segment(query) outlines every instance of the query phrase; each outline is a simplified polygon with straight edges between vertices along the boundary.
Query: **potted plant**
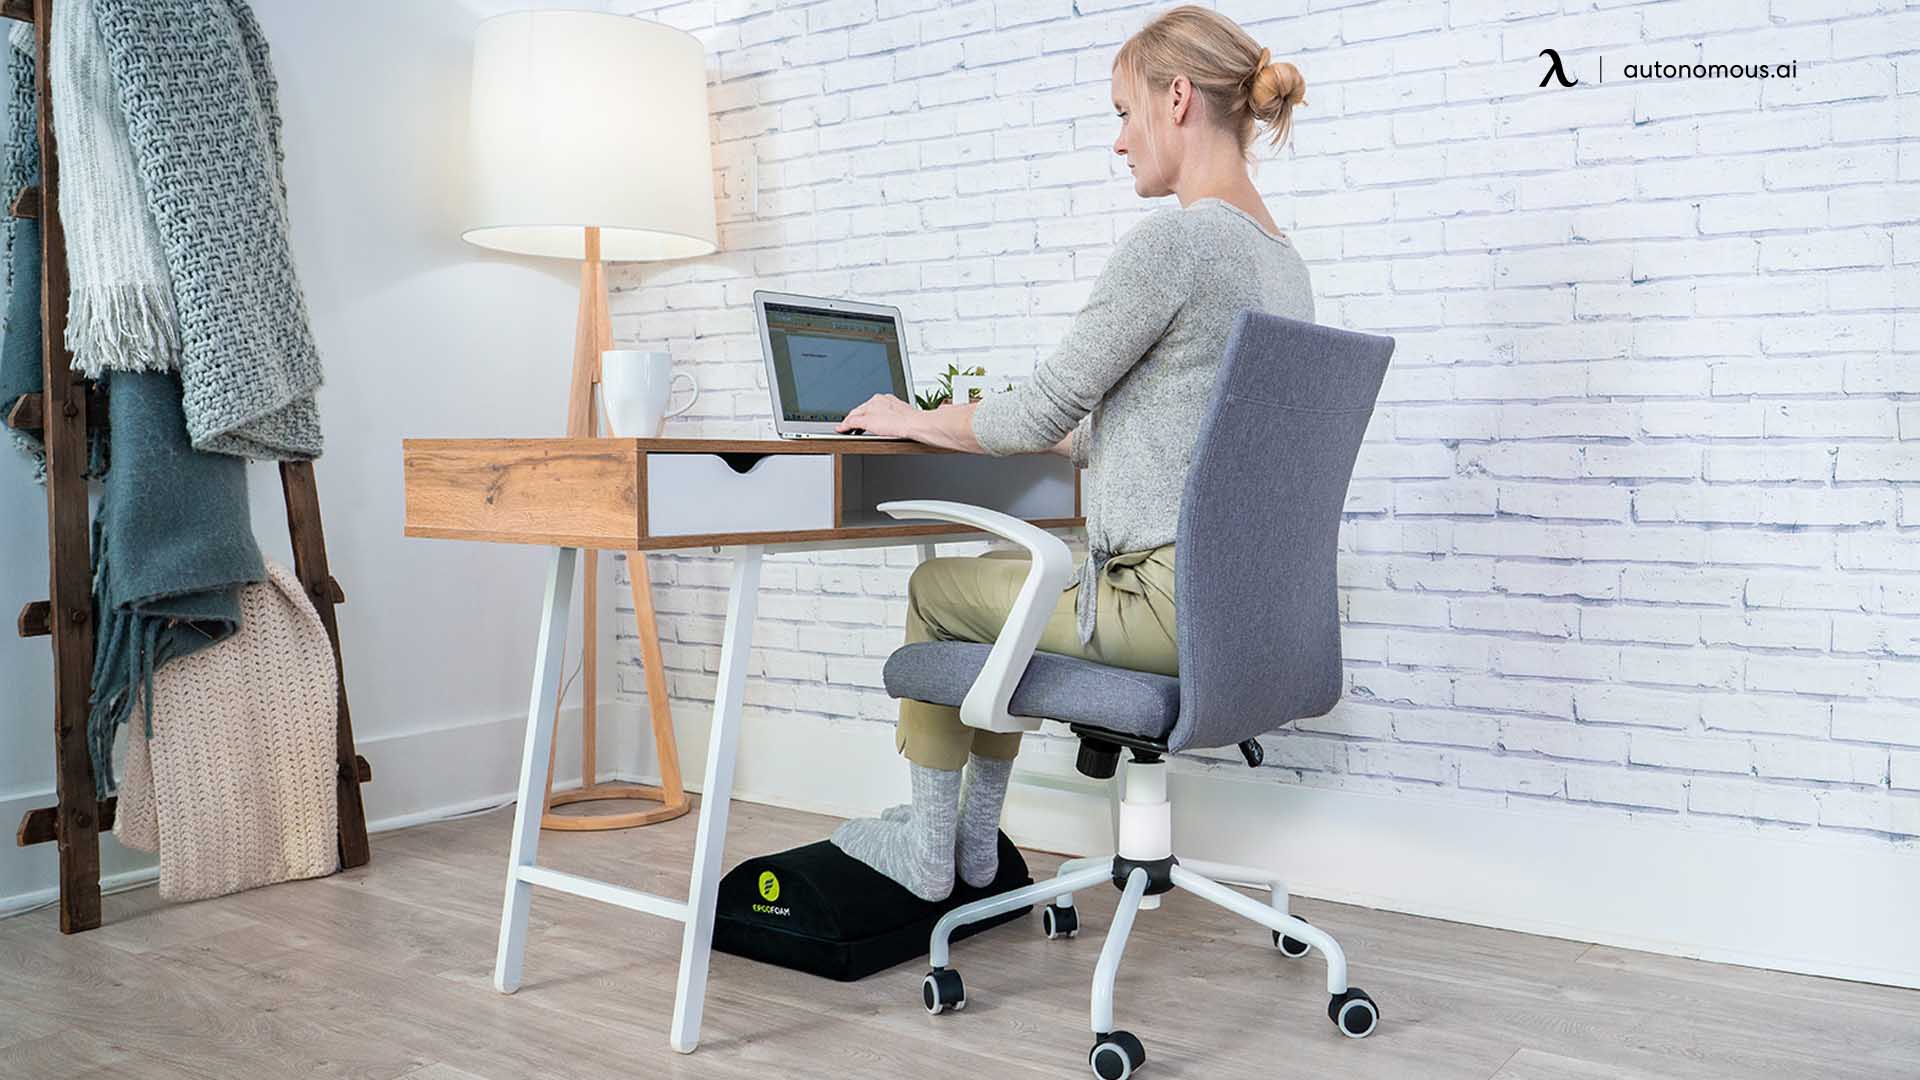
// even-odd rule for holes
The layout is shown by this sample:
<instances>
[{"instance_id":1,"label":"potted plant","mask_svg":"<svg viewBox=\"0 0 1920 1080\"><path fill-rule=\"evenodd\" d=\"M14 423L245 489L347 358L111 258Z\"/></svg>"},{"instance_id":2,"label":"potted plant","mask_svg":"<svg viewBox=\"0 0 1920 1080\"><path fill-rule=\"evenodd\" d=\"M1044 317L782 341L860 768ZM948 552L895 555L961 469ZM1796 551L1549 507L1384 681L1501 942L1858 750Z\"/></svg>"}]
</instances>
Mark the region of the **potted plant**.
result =
<instances>
[{"instance_id":1,"label":"potted plant","mask_svg":"<svg viewBox=\"0 0 1920 1080\"><path fill-rule=\"evenodd\" d=\"M953 379L957 376L985 376L985 369L981 367L971 367L964 370L950 363L940 377L936 388L923 394L916 394L913 399L922 410L934 410L951 401L953 396ZM980 391L975 387L969 391L969 401L975 401L980 399Z\"/></svg>"}]
</instances>

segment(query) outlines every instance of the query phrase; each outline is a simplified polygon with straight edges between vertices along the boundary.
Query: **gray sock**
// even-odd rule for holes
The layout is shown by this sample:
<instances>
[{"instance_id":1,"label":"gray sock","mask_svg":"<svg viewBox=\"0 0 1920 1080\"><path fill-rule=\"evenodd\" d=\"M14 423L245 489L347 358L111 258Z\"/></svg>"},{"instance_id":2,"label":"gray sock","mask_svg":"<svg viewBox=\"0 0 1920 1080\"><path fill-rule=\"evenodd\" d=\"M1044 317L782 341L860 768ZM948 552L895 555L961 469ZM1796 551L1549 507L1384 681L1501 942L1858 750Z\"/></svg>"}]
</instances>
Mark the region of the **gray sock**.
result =
<instances>
[{"instance_id":1,"label":"gray sock","mask_svg":"<svg viewBox=\"0 0 1920 1080\"><path fill-rule=\"evenodd\" d=\"M997 875L999 825L1013 761L970 755L965 772L965 787L960 808L957 835L957 873L961 880L976 888L990 885Z\"/></svg>"},{"instance_id":2,"label":"gray sock","mask_svg":"<svg viewBox=\"0 0 1920 1080\"><path fill-rule=\"evenodd\" d=\"M924 900L937 901L950 895L954 884L958 805L962 774L960 770L940 770L910 763L913 799L907 820L897 821L875 818L850 820L834 831L829 840L845 853L890 878Z\"/></svg>"}]
</instances>

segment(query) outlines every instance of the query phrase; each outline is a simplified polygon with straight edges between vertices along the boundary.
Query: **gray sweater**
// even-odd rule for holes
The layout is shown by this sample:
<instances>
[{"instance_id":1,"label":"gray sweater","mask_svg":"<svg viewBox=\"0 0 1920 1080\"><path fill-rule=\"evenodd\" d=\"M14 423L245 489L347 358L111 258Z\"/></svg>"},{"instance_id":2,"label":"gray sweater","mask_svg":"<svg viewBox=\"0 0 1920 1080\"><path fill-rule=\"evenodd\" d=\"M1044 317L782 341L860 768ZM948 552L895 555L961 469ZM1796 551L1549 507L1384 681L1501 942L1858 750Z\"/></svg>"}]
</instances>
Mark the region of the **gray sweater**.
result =
<instances>
[{"instance_id":1,"label":"gray sweater","mask_svg":"<svg viewBox=\"0 0 1920 1080\"><path fill-rule=\"evenodd\" d=\"M1094 637L1096 583L1109 556L1173 543L1191 453L1236 314L1250 308L1311 323L1315 315L1308 268L1289 240L1275 237L1247 212L1213 196L1153 211L1122 236L1059 347L1036 365L1032 379L1005 393L988 396L973 413L972 432L989 455L1043 452L1074 431L1074 461L1088 470L1081 486L1090 556L1078 567L1076 613L1081 643Z\"/></svg>"}]
</instances>

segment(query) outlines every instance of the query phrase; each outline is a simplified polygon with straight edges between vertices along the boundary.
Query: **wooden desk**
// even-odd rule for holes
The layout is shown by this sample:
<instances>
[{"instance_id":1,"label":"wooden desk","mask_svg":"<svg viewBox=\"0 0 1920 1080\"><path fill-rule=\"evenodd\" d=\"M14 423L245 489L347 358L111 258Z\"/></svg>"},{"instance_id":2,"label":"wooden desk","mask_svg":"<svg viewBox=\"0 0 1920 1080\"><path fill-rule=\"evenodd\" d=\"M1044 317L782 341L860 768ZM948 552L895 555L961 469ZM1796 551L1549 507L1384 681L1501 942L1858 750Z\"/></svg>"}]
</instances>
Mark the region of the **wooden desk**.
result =
<instances>
[{"instance_id":1,"label":"wooden desk","mask_svg":"<svg viewBox=\"0 0 1920 1080\"><path fill-rule=\"evenodd\" d=\"M527 921L533 886L550 888L683 922L685 927L670 1044L690 1053L698 1042L761 561L766 552L917 544L926 559L938 541L978 540L987 534L951 523L899 521L876 509L880 503L907 498L947 499L999 510L1050 529L1082 526L1078 470L1054 454L997 458L959 454L910 443L860 439L766 440L557 438L470 440L416 439L403 441L406 536L553 546L535 665L494 978L496 989L511 994L521 982ZM581 548L650 551L706 547L734 553L690 888L686 900L646 893L541 867L536 863L545 764L550 754L576 560Z\"/></svg>"}]
</instances>

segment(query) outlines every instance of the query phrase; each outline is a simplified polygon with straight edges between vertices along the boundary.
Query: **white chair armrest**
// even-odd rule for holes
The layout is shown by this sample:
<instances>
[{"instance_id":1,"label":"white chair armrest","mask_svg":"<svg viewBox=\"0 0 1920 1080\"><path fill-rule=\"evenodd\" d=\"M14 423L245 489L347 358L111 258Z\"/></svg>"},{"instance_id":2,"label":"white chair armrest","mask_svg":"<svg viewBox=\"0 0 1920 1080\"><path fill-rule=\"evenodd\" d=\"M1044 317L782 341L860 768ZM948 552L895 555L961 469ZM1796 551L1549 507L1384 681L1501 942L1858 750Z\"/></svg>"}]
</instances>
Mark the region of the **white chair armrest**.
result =
<instances>
[{"instance_id":1,"label":"white chair armrest","mask_svg":"<svg viewBox=\"0 0 1920 1080\"><path fill-rule=\"evenodd\" d=\"M897 518L928 518L973 526L1020 544L1031 555L1030 569L1013 606L984 666L963 700L960 711L962 722L975 728L1000 732L1023 732L1039 729L1042 719L1009 715L1009 701L1030 661L1059 596L1072 576L1072 555L1064 541L1037 526L1001 512L966 504L936 500L900 500L881 503L876 508Z\"/></svg>"}]
</instances>

